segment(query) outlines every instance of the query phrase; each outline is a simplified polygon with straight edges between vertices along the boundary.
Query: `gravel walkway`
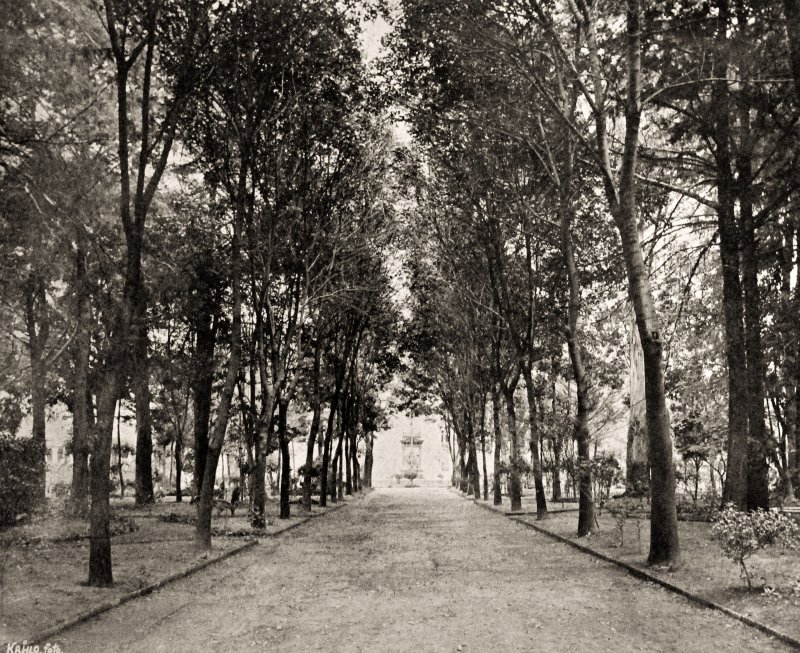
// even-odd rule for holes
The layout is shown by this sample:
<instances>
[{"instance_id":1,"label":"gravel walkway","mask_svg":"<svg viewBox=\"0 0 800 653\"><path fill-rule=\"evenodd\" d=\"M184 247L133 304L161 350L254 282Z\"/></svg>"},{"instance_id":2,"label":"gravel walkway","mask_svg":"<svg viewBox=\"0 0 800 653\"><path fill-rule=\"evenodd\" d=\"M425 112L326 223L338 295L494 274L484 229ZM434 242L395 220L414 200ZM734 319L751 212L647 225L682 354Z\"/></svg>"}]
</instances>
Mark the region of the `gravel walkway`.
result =
<instances>
[{"instance_id":1,"label":"gravel walkway","mask_svg":"<svg viewBox=\"0 0 800 653\"><path fill-rule=\"evenodd\" d=\"M301 651L305 650L390 652L579 651L788 651L783 645L719 614L699 608L660 589L637 580L618 569L556 543L500 516L486 511L444 489L378 489L364 499L320 519L313 520L283 536L71 630L58 639L64 653L100 651Z\"/></svg>"}]
</instances>

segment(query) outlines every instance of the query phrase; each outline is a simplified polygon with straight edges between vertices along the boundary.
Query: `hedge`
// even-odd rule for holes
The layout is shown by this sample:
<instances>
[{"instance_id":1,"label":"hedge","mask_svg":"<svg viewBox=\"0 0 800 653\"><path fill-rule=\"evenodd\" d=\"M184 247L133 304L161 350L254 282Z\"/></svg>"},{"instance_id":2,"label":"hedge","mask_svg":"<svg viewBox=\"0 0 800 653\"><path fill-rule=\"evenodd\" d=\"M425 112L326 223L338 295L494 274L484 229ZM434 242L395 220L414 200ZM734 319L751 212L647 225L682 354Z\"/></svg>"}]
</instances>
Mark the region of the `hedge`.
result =
<instances>
[{"instance_id":1,"label":"hedge","mask_svg":"<svg viewBox=\"0 0 800 653\"><path fill-rule=\"evenodd\" d=\"M0 438L0 525L13 525L18 515L29 512L36 502L37 490L44 473L44 452L41 444L29 438Z\"/></svg>"}]
</instances>

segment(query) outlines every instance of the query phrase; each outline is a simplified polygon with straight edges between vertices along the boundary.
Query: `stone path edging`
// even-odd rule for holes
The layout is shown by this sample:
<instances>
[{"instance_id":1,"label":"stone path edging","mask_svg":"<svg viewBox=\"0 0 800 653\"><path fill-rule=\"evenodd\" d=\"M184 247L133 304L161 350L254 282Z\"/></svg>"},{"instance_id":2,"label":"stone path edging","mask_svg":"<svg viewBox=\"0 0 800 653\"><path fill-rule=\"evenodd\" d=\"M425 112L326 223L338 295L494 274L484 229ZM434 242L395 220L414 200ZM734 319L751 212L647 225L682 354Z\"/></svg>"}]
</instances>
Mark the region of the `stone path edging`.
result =
<instances>
[{"instance_id":1,"label":"stone path edging","mask_svg":"<svg viewBox=\"0 0 800 653\"><path fill-rule=\"evenodd\" d=\"M97 606L66 621L45 630L24 641L31 647L38 644L44 644L59 634L92 618L133 600L150 594L175 581L183 579L216 563L222 561L259 544L258 539L252 539L235 548L223 552L219 555L205 560L181 571L161 579L149 585ZM326 515L348 505L344 500L328 507L324 512L313 513L277 532L271 533L266 537L277 537L315 518Z\"/></svg>"},{"instance_id":2,"label":"stone path edging","mask_svg":"<svg viewBox=\"0 0 800 653\"><path fill-rule=\"evenodd\" d=\"M558 534L552 532L543 527L531 523L522 518L518 514L508 514L456 491L457 496L473 502L476 505L489 511L506 517L513 521L582 552L621 568L637 579L653 583L673 593L681 596L703 607L720 612L742 623L773 637L800 651L800 640L756 620L717 603L704 598L625 562L619 560Z\"/></svg>"}]
</instances>

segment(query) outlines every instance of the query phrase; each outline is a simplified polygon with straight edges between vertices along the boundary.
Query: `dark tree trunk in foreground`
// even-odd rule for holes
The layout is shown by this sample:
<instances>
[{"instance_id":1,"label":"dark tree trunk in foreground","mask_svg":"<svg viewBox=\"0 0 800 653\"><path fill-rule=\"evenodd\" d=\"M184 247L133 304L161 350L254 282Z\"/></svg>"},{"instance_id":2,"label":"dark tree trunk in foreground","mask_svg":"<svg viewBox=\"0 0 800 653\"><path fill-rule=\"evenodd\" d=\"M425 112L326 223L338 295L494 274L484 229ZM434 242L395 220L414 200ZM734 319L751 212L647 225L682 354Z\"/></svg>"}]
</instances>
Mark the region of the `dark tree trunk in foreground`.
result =
<instances>
[{"instance_id":1,"label":"dark tree trunk in foreground","mask_svg":"<svg viewBox=\"0 0 800 653\"><path fill-rule=\"evenodd\" d=\"M519 449L517 425L516 410L514 403L514 393L513 388L504 387L503 392L505 401L509 433L509 470L508 479L511 508L512 512L521 510L521 498L522 494L519 470Z\"/></svg>"},{"instance_id":2,"label":"dark tree trunk in foreground","mask_svg":"<svg viewBox=\"0 0 800 653\"><path fill-rule=\"evenodd\" d=\"M322 468L320 472L320 506L325 507L327 503L328 488L331 447L332 447L333 433L338 406L340 389L337 384L332 397L327 420L326 431L323 444L323 453Z\"/></svg>"},{"instance_id":3,"label":"dark tree trunk in foreground","mask_svg":"<svg viewBox=\"0 0 800 653\"><path fill-rule=\"evenodd\" d=\"M183 458L182 454L183 450L183 434L178 434L175 443L175 455L176 477L175 475L176 483L176 502L182 502L182 470Z\"/></svg>"},{"instance_id":4,"label":"dark tree trunk in foreground","mask_svg":"<svg viewBox=\"0 0 800 653\"><path fill-rule=\"evenodd\" d=\"M114 378L106 380L99 393L97 404L97 430L90 460L90 547L88 585L93 586L109 586L113 584L110 532L109 522L110 518L110 464L113 423L118 383Z\"/></svg>"},{"instance_id":5,"label":"dark tree trunk in foreground","mask_svg":"<svg viewBox=\"0 0 800 653\"><path fill-rule=\"evenodd\" d=\"M717 218L719 231L723 289L723 311L726 341L726 355L728 370L728 415L727 474L723 494L723 503L733 503L740 509L745 509L747 504L747 449L748 427L747 374L745 351L743 297L740 274L739 231L735 215L735 197L731 150L730 97L727 80L728 70L728 42L729 12L727 0L718 0L717 37L717 49L714 73L715 80L712 90L712 108L715 127L716 147L715 155L717 196Z\"/></svg>"},{"instance_id":6,"label":"dark tree trunk in foreground","mask_svg":"<svg viewBox=\"0 0 800 653\"><path fill-rule=\"evenodd\" d=\"M470 475L470 491L475 499L479 500L481 495L480 490L480 478L476 442L474 430L474 426L471 415L466 421L466 427L468 431L468 435L467 439L469 448L469 455L471 464Z\"/></svg>"},{"instance_id":7,"label":"dark tree trunk in foreground","mask_svg":"<svg viewBox=\"0 0 800 653\"><path fill-rule=\"evenodd\" d=\"M92 318L86 266L86 241L81 227L77 229L75 260L75 343L73 347L73 356L75 371L72 384L72 486L70 492L71 511L76 515L85 515L89 507L89 427L91 420L88 396L89 390L89 367L92 343L91 318Z\"/></svg>"},{"instance_id":8,"label":"dark tree trunk in foreground","mask_svg":"<svg viewBox=\"0 0 800 653\"><path fill-rule=\"evenodd\" d=\"M214 318L218 309L215 302L207 271L198 270L197 292L199 304L194 322L194 328L196 333L193 360L192 394L194 423L194 494L199 495L201 490L205 468L208 446L213 387L214 365L214 355L216 343L217 324Z\"/></svg>"},{"instance_id":9,"label":"dark tree trunk in foreground","mask_svg":"<svg viewBox=\"0 0 800 653\"><path fill-rule=\"evenodd\" d=\"M189 29L180 36L187 46L181 54L190 53L183 67L176 67L179 77L171 87L176 93L165 98L169 108L166 118L157 126L153 124L151 112L151 88L153 76L160 6L151 2L145 9L106 0L103 4L109 50L114 60L118 142L116 163L119 167L119 217L124 232L126 249L124 283L120 300L117 304L101 374L97 407L97 426L91 464L91 497L90 520L89 585L107 585L112 582L111 547L109 532L109 474L115 403L120 396L133 343L131 336L135 308L144 305L136 300L141 297L142 259L146 218L167 163L177 129L177 119L190 91L194 86L194 49L196 32L201 23L202 5L187 11ZM140 120L136 130L138 157L132 157L129 106L129 87L141 88L138 104ZM143 39L129 51L125 36L131 19L141 19ZM132 85L131 72L141 73L141 84ZM131 160L136 160L136 171L131 175ZM136 61L143 56L142 66Z\"/></svg>"},{"instance_id":10,"label":"dark tree trunk in foreground","mask_svg":"<svg viewBox=\"0 0 800 653\"><path fill-rule=\"evenodd\" d=\"M628 427L626 453L626 495L640 497L649 495L650 477L649 444L646 423L646 403L644 357L638 330L634 317L631 326L629 349L629 395L630 411Z\"/></svg>"},{"instance_id":11,"label":"dark tree trunk in foreground","mask_svg":"<svg viewBox=\"0 0 800 653\"><path fill-rule=\"evenodd\" d=\"M562 253L569 285L569 299L565 333L572 371L576 384L577 406L574 431L577 448L579 498L578 537L583 537L596 530L590 467L590 438L588 424L588 409L589 403L587 376L582 353L578 340L579 336L578 326L581 304L579 275L575 259L571 233L572 211L569 205L569 186L562 189L560 201L560 236ZM571 176L571 158L568 167Z\"/></svg>"},{"instance_id":12,"label":"dark tree trunk in foreground","mask_svg":"<svg viewBox=\"0 0 800 653\"><path fill-rule=\"evenodd\" d=\"M344 462L343 449L344 433L341 433L339 443L337 448L338 472L336 479L335 489L337 494L337 498L340 502L344 500L344 485L343 474Z\"/></svg>"},{"instance_id":13,"label":"dark tree trunk in foreground","mask_svg":"<svg viewBox=\"0 0 800 653\"><path fill-rule=\"evenodd\" d=\"M759 268L758 243L753 208L754 196L752 162L751 157L752 141L749 107L743 107L740 112L740 150L737 162L738 177L737 181L740 210L742 280L745 304L744 308L748 401L748 429L747 510L769 509L769 467L768 458L770 446L765 429L765 368L761 337L761 301L758 277Z\"/></svg>"},{"instance_id":14,"label":"dark tree trunk in foreground","mask_svg":"<svg viewBox=\"0 0 800 653\"><path fill-rule=\"evenodd\" d=\"M306 458L304 467L303 490L303 507L310 511L312 507L312 501L311 492L314 457L314 448L318 437L321 415L320 373L321 355L321 339L317 338L315 345L314 362L312 376L312 385L313 389L312 402L313 415L307 443Z\"/></svg>"},{"instance_id":15,"label":"dark tree trunk in foreground","mask_svg":"<svg viewBox=\"0 0 800 653\"><path fill-rule=\"evenodd\" d=\"M351 435L349 427L344 434L344 456L345 480L345 495L352 495L353 489L352 459L351 450Z\"/></svg>"},{"instance_id":16,"label":"dark tree trunk in foreground","mask_svg":"<svg viewBox=\"0 0 800 653\"><path fill-rule=\"evenodd\" d=\"M266 523L266 491L265 478L267 471L267 458L273 449L276 426L274 415L276 404L279 406L282 398L276 395L280 392L280 383L276 384L266 381L268 375L262 371L260 375L263 390L262 407L258 422L255 452L256 452L253 479L253 523L256 527L263 528ZM277 448L281 447L279 434ZM261 328L257 325L257 331Z\"/></svg>"},{"instance_id":17,"label":"dark tree trunk in foreground","mask_svg":"<svg viewBox=\"0 0 800 653\"><path fill-rule=\"evenodd\" d=\"M526 386L526 393L528 404L530 428L530 447L532 458L532 464L535 488L535 494L537 510L537 519L544 519L547 515L547 507L546 496L544 488L539 443L536 396L533 384L533 379L530 367L525 367L523 373Z\"/></svg>"},{"instance_id":18,"label":"dark tree trunk in foreground","mask_svg":"<svg viewBox=\"0 0 800 653\"><path fill-rule=\"evenodd\" d=\"M135 396L136 426L135 483L136 491L136 505L152 504L154 498L152 475L152 423L150 407L151 399L149 372L149 340L147 330L146 305L143 297L136 302L136 321L134 339L135 356L134 357L133 384ZM139 279L139 294L143 296L143 280Z\"/></svg>"},{"instance_id":19,"label":"dark tree trunk in foreground","mask_svg":"<svg viewBox=\"0 0 800 653\"><path fill-rule=\"evenodd\" d=\"M469 474L470 470L469 451L466 438L463 433L463 427L459 427L455 415L453 421L453 426L456 436L459 455L459 461L458 488L460 492L468 493L469 489Z\"/></svg>"},{"instance_id":20,"label":"dark tree trunk in foreground","mask_svg":"<svg viewBox=\"0 0 800 653\"><path fill-rule=\"evenodd\" d=\"M607 128L606 89L603 83L602 65L596 34L596 16L585 0L576 0L577 18L582 24L593 79L594 106L600 107L595 113L595 132L598 156L609 208L620 236L628 281L629 295L633 305L644 357L646 410L651 476L651 525L648 564L677 563L680 557L677 517L675 501L675 482L671 433L664 381L663 345L658 317L639 236L636 193L636 174L641 113L641 0L627 0L626 29L626 58L627 86L624 104L625 121L624 142L617 182L611 167L611 151Z\"/></svg>"},{"instance_id":21,"label":"dark tree trunk in foreground","mask_svg":"<svg viewBox=\"0 0 800 653\"><path fill-rule=\"evenodd\" d=\"M359 418L360 406L360 400L357 399L354 406L350 421L350 428L348 434L349 469L351 478L348 483L349 487L348 495L359 491L359 468L358 457L357 430Z\"/></svg>"},{"instance_id":22,"label":"dark tree trunk in foreground","mask_svg":"<svg viewBox=\"0 0 800 653\"><path fill-rule=\"evenodd\" d=\"M493 505L502 505L502 495L499 470L501 463L502 433L500 417L500 404L501 400L499 388L497 383L494 383L492 391L493 429L494 435L494 464L493 487Z\"/></svg>"},{"instance_id":23,"label":"dark tree trunk in foreground","mask_svg":"<svg viewBox=\"0 0 800 653\"><path fill-rule=\"evenodd\" d=\"M210 438L197 512L197 523L195 533L195 542L198 547L204 549L211 549L211 524L214 496L214 485L218 461L222 451L241 359L241 247L244 207L238 206L234 218L231 249L232 315L230 337L230 351L224 384L221 392L212 434ZM240 188L244 188L246 172L240 174Z\"/></svg>"},{"instance_id":24,"label":"dark tree trunk in foreground","mask_svg":"<svg viewBox=\"0 0 800 653\"><path fill-rule=\"evenodd\" d=\"M288 519L290 515L291 468L287 423L288 399L281 399L278 411L278 434L281 453L280 508L280 519Z\"/></svg>"},{"instance_id":25,"label":"dark tree trunk in foreground","mask_svg":"<svg viewBox=\"0 0 800 653\"><path fill-rule=\"evenodd\" d=\"M368 489L372 487L373 452L374 440L374 434L370 432L365 434L365 450L363 472L363 487Z\"/></svg>"},{"instance_id":26,"label":"dark tree trunk in foreground","mask_svg":"<svg viewBox=\"0 0 800 653\"><path fill-rule=\"evenodd\" d=\"M74 362L73 393L73 431L72 446L73 466L70 499L72 512L76 515L85 515L88 508L88 500L90 432L90 413L87 395L89 391L88 380L91 346L91 310L87 276L85 242L82 231L78 229L75 264L76 326L73 354Z\"/></svg>"}]
</instances>

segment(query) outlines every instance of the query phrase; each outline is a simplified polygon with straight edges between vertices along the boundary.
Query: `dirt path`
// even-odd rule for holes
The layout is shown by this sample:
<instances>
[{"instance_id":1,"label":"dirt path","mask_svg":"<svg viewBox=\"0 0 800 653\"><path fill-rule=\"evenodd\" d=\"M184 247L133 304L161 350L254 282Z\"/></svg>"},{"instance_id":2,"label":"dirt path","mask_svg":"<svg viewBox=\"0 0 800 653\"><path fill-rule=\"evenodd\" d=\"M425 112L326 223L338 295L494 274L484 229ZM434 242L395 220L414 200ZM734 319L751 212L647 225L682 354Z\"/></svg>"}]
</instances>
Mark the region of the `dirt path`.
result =
<instances>
[{"instance_id":1,"label":"dirt path","mask_svg":"<svg viewBox=\"0 0 800 653\"><path fill-rule=\"evenodd\" d=\"M616 568L579 553L475 506L447 491L420 489L375 490L367 499L297 528L277 541L267 543L154 594L106 614L59 637L64 653L100 651L367 651L475 651L759 651L786 650L781 644L714 612L698 609L685 600L632 578Z\"/></svg>"}]
</instances>

